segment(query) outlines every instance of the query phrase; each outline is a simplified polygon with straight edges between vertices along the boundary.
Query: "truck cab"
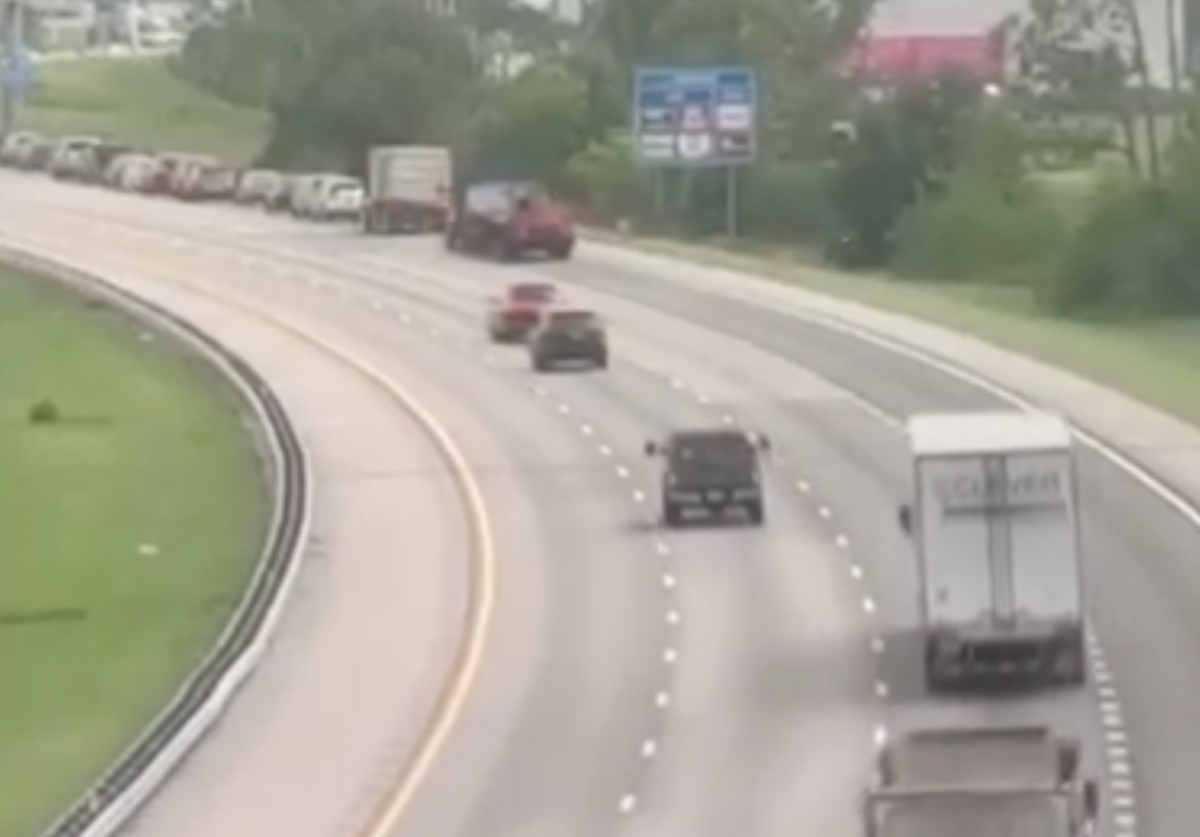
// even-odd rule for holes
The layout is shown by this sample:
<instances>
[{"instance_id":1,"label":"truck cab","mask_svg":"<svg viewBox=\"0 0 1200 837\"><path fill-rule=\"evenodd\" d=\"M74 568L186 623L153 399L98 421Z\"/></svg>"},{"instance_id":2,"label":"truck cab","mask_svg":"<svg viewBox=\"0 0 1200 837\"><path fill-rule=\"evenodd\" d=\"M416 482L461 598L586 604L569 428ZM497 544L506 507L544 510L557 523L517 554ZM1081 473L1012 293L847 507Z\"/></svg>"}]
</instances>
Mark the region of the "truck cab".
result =
<instances>
[{"instance_id":1,"label":"truck cab","mask_svg":"<svg viewBox=\"0 0 1200 837\"><path fill-rule=\"evenodd\" d=\"M676 430L660 442L650 441L645 444L645 454L663 459L661 490L663 523L672 528L683 525L689 513L696 512L711 517L738 510L744 513L752 525L761 525L765 519L765 502L759 452L769 449L769 441L763 436L732 428Z\"/></svg>"},{"instance_id":2,"label":"truck cab","mask_svg":"<svg viewBox=\"0 0 1200 837\"><path fill-rule=\"evenodd\" d=\"M1083 588L1072 432L1064 419L1052 415L1011 411L1003 412L920 414L911 417L907 427L913 466L913 499L899 508L899 524L910 537L919 565L918 609L924 648L925 679L932 692L954 685L1010 686L1028 683L1078 685L1086 679Z\"/></svg>"},{"instance_id":3,"label":"truck cab","mask_svg":"<svg viewBox=\"0 0 1200 837\"><path fill-rule=\"evenodd\" d=\"M557 259L569 259L575 244L574 224L566 208L553 199L541 184L530 181L471 182L455 195L446 232L446 248L455 251L490 255L502 261L511 261L535 252Z\"/></svg>"}]
</instances>

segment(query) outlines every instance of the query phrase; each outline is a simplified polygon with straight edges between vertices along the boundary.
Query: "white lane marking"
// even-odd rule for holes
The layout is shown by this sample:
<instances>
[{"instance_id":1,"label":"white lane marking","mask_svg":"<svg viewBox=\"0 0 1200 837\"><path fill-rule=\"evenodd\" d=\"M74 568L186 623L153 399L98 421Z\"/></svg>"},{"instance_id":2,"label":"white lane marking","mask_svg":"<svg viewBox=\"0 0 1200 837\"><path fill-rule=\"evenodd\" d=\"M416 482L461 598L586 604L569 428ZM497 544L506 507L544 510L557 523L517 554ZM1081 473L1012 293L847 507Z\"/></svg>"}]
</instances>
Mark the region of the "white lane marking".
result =
<instances>
[{"instance_id":1,"label":"white lane marking","mask_svg":"<svg viewBox=\"0 0 1200 837\"><path fill-rule=\"evenodd\" d=\"M803 480L797 480L795 484L797 489L804 493L809 493L811 490L811 485L807 481Z\"/></svg>"},{"instance_id":2,"label":"white lane marking","mask_svg":"<svg viewBox=\"0 0 1200 837\"><path fill-rule=\"evenodd\" d=\"M661 540L655 540L654 547L658 554L664 556L670 554L670 549L668 544Z\"/></svg>"},{"instance_id":3,"label":"white lane marking","mask_svg":"<svg viewBox=\"0 0 1200 837\"><path fill-rule=\"evenodd\" d=\"M605 445L599 445L599 451L602 456L607 458L612 456L613 451L609 446Z\"/></svg>"},{"instance_id":4,"label":"white lane marking","mask_svg":"<svg viewBox=\"0 0 1200 837\"><path fill-rule=\"evenodd\" d=\"M657 742L653 739L648 739L643 742L641 749L641 753L642 757L648 759L654 757L657 751Z\"/></svg>"},{"instance_id":5,"label":"white lane marking","mask_svg":"<svg viewBox=\"0 0 1200 837\"><path fill-rule=\"evenodd\" d=\"M581 433L585 436L590 436L594 435L594 429L588 424L585 423L580 426Z\"/></svg>"},{"instance_id":6,"label":"white lane marking","mask_svg":"<svg viewBox=\"0 0 1200 837\"><path fill-rule=\"evenodd\" d=\"M660 708L667 708L670 704L670 695L664 691L658 691L655 696L655 705Z\"/></svg>"},{"instance_id":7,"label":"white lane marking","mask_svg":"<svg viewBox=\"0 0 1200 837\"><path fill-rule=\"evenodd\" d=\"M563 416L570 415L571 411L570 406L564 403L557 404L557 412Z\"/></svg>"},{"instance_id":8,"label":"white lane marking","mask_svg":"<svg viewBox=\"0 0 1200 837\"><path fill-rule=\"evenodd\" d=\"M824 519L827 519L831 517L832 513L830 509L826 506L820 505L817 510L819 516Z\"/></svg>"},{"instance_id":9,"label":"white lane marking","mask_svg":"<svg viewBox=\"0 0 1200 837\"><path fill-rule=\"evenodd\" d=\"M879 655L885 652L885 641L880 637L873 637L870 642L870 648L873 654Z\"/></svg>"},{"instance_id":10,"label":"white lane marking","mask_svg":"<svg viewBox=\"0 0 1200 837\"><path fill-rule=\"evenodd\" d=\"M682 621L679 612L674 610L669 610L665 615L665 619L668 624L677 625Z\"/></svg>"},{"instance_id":11,"label":"white lane marking","mask_svg":"<svg viewBox=\"0 0 1200 837\"><path fill-rule=\"evenodd\" d=\"M678 659L678 653L674 648L668 647L663 651L663 662L668 665L674 665Z\"/></svg>"},{"instance_id":12,"label":"white lane marking","mask_svg":"<svg viewBox=\"0 0 1200 837\"><path fill-rule=\"evenodd\" d=\"M632 497L635 503L640 504L646 502L646 495L642 491L638 490L634 490L632 493Z\"/></svg>"},{"instance_id":13,"label":"white lane marking","mask_svg":"<svg viewBox=\"0 0 1200 837\"><path fill-rule=\"evenodd\" d=\"M856 580L862 580L864 576L863 569L857 564L850 564L849 569L850 575Z\"/></svg>"},{"instance_id":14,"label":"white lane marking","mask_svg":"<svg viewBox=\"0 0 1200 837\"><path fill-rule=\"evenodd\" d=\"M618 806L621 813L626 814L632 813L635 809L637 804L637 797L632 794L626 794L621 799Z\"/></svg>"},{"instance_id":15,"label":"white lane marking","mask_svg":"<svg viewBox=\"0 0 1200 837\"><path fill-rule=\"evenodd\" d=\"M862 609L867 613L874 613L876 609L876 605L873 599L867 597L862 600Z\"/></svg>"},{"instance_id":16,"label":"white lane marking","mask_svg":"<svg viewBox=\"0 0 1200 837\"><path fill-rule=\"evenodd\" d=\"M836 546L842 549L845 549L849 548L849 540L847 536L843 534L839 534L834 537L834 542Z\"/></svg>"},{"instance_id":17,"label":"white lane marking","mask_svg":"<svg viewBox=\"0 0 1200 837\"><path fill-rule=\"evenodd\" d=\"M617 466L615 469L616 474L623 479L628 479L630 475L629 470L623 466Z\"/></svg>"},{"instance_id":18,"label":"white lane marking","mask_svg":"<svg viewBox=\"0 0 1200 837\"><path fill-rule=\"evenodd\" d=\"M673 589L676 587L677 583L673 575L667 573L662 576L663 586L668 589Z\"/></svg>"},{"instance_id":19,"label":"white lane marking","mask_svg":"<svg viewBox=\"0 0 1200 837\"><path fill-rule=\"evenodd\" d=\"M732 425L736 422L733 416L728 414L722 415L722 422L728 425Z\"/></svg>"},{"instance_id":20,"label":"white lane marking","mask_svg":"<svg viewBox=\"0 0 1200 837\"><path fill-rule=\"evenodd\" d=\"M877 697L882 698L887 698L889 691L887 683L881 680L874 682L874 690Z\"/></svg>"}]
</instances>

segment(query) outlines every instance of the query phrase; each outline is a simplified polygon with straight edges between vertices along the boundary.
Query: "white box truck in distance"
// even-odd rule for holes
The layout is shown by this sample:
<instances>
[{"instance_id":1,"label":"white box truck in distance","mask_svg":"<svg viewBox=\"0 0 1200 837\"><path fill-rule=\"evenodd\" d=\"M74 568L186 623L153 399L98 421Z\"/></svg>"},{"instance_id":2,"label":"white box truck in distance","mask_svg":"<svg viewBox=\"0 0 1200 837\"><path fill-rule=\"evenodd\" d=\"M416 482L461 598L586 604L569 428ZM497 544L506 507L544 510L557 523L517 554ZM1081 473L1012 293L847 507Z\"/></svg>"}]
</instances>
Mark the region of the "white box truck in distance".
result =
<instances>
[{"instance_id":1,"label":"white box truck in distance","mask_svg":"<svg viewBox=\"0 0 1200 837\"><path fill-rule=\"evenodd\" d=\"M926 682L932 691L954 685L1082 684L1086 678L1084 601L1073 440L1067 423L1054 415L1014 412L917 414L907 422L915 487L912 504L900 507L900 523L914 543L919 565L919 602Z\"/></svg>"},{"instance_id":2,"label":"white box truck in distance","mask_svg":"<svg viewBox=\"0 0 1200 837\"><path fill-rule=\"evenodd\" d=\"M446 146L375 146L368 152L367 197L363 215L364 232L375 235L431 232L440 233L445 229L449 207L452 167L450 150Z\"/></svg>"}]
</instances>

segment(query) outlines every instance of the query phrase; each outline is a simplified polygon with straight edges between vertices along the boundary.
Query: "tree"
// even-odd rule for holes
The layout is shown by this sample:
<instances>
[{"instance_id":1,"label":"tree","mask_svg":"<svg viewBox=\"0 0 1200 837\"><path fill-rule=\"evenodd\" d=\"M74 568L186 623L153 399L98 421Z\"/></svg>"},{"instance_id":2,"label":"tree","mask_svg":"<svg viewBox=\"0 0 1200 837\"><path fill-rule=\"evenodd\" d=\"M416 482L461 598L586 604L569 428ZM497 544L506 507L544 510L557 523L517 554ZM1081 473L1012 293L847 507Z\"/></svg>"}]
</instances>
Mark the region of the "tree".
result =
<instances>
[{"instance_id":1,"label":"tree","mask_svg":"<svg viewBox=\"0 0 1200 837\"><path fill-rule=\"evenodd\" d=\"M1036 119L1062 124L1064 120L1077 124L1098 118L1111 120L1123 137L1122 147L1132 171L1157 180L1161 173L1160 143L1150 91L1152 84L1146 59L1145 40L1138 11L1132 0L1031 0L1028 15L1011 17L1003 24L1003 32L1014 48L1019 61L1019 86L1030 114Z\"/></svg>"}]
</instances>

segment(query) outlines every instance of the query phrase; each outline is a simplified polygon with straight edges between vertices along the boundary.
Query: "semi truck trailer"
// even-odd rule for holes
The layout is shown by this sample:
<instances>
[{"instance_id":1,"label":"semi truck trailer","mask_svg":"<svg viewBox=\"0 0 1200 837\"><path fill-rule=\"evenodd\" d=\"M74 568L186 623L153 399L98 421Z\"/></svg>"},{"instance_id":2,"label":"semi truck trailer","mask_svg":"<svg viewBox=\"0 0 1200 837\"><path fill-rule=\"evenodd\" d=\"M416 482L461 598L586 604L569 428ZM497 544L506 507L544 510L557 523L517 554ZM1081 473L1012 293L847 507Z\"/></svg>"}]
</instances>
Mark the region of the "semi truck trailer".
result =
<instances>
[{"instance_id":1,"label":"semi truck trailer","mask_svg":"<svg viewBox=\"0 0 1200 837\"><path fill-rule=\"evenodd\" d=\"M1043 725L981 728L942 728L909 732L883 745L877 754L876 775L863 800L863 828L865 837L979 837L994 835L1029 837L1082 837L1093 833L1100 805L1097 781L1083 776L1079 741L1057 734Z\"/></svg>"},{"instance_id":2,"label":"semi truck trailer","mask_svg":"<svg viewBox=\"0 0 1200 837\"><path fill-rule=\"evenodd\" d=\"M912 458L913 498L900 508L899 523L912 539L919 567L919 631L923 644L926 683L934 691L955 685L1082 684L1086 678L1084 597L1073 440L1069 425L1056 415L1016 412L921 414L910 417L907 428Z\"/></svg>"}]
</instances>

